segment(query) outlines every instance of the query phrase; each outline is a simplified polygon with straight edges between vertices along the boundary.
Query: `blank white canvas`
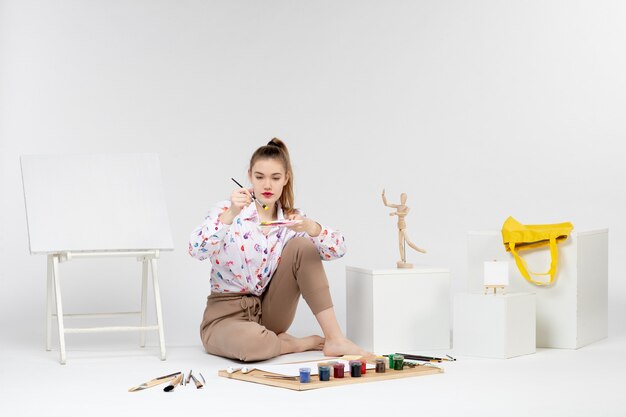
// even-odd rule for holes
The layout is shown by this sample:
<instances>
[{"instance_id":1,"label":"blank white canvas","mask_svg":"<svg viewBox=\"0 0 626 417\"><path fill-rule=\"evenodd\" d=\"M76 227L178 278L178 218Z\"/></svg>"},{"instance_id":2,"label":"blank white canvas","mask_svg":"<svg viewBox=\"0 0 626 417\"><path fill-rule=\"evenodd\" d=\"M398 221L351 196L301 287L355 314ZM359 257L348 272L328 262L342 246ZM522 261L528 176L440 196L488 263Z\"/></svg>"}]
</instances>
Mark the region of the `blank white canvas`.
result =
<instances>
[{"instance_id":1,"label":"blank white canvas","mask_svg":"<svg viewBox=\"0 0 626 417\"><path fill-rule=\"evenodd\" d=\"M158 154L91 154L87 155L30 155L21 157L22 176L26 209L30 250L31 254L70 251L97 251L150 249L171 250L173 246L167 209L163 189Z\"/></svg>"},{"instance_id":2,"label":"blank white canvas","mask_svg":"<svg viewBox=\"0 0 626 417\"><path fill-rule=\"evenodd\" d=\"M509 263L501 261L485 261L484 264L484 285L509 285Z\"/></svg>"}]
</instances>

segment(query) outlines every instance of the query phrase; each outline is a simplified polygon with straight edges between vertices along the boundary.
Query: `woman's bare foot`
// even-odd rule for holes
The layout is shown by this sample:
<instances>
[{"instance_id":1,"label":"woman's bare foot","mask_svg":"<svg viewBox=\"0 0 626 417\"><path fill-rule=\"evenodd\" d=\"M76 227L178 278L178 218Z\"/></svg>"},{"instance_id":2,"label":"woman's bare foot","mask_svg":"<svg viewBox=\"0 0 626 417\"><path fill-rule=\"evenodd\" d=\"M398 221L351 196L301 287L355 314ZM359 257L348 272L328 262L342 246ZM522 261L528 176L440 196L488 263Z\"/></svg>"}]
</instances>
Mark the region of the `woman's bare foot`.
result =
<instances>
[{"instance_id":1,"label":"woman's bare foot","mask_svg":"<svg viewBox=\"0 0 626 417\"><path fill-rule=\"evenodd\" d=\"M325 339L319 336L315 335L299 338L293 336L286 333L282 333L277 335L281 342L281 354L301 352L315 350L322 350L325 345Z\"/></svg>"},{"instance_id":2,"label":"woman's bare foot","mask_svg":"<svg viewBox=\"0 0 626 417\"><path fill-rule=\"evenodd\" d=\"M373 354L364 350L345 337L338 337L340 338L326 339L323 349L324 355L329 356L357 355L366 356L373 356Z\"/></svg>"}]
</instances>

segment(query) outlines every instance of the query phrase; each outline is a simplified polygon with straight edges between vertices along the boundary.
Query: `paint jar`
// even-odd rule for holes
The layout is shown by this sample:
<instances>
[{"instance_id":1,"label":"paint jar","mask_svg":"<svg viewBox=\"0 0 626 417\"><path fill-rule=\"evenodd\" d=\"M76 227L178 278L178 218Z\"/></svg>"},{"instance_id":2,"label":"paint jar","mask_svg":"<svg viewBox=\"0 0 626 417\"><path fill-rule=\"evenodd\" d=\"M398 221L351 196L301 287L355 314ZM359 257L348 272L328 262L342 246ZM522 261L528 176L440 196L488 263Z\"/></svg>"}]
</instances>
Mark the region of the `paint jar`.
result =
<instances>
[{"instance_id":1,"label":"paint jar","mask_svg":"<svg viewBox=\"0 0 626 417\"><path fill-rule=\"evenodd\" d=\"M404 362L404 356L402 355L396 355L398 354L394 355L394 370L403 370Z\"/></svg>"},{"instance_id":2,"label":"paint jar","mask_svg":"<svg viewBox=\"0 0 626 417\"><path fill-rule=\"evenodd\" d=\"M385 373L386 371L386 366L385 359L376 359L376 365L375 372L378 373Z\"/></svg>"},{"instance_id":3,"label":"paint jar","mask_svg":"<svg viewBox=\"0 0 626 417\"><path fill-rule=\"evenodd\" d=\"M335 363L333 366L333 376L335 379L340 378L344 378L344 375L345 367L343 363Z\"/></svg>"},{"instance_id":4,"label":"paint jar","mask_svg":"<svg viewBox=\"0 0 626 417\"><path fill-rule=\"evenodd\" d=\"M361 377L361 368L362 366L361 361L353 360L354 361L350 361L350 373L351 377Z\"/></svg>"},{"instance_id":5,"label":"paint jar","mask_svg":"<svg viewBox=\"0 0 626 417\"><path fill-rule=\"evenodd\" d=\"M326 365L321 365L323 366L319 366L319 380L322 381L329 381L330 379L330 367Z\"/></svg>"},{"instance_id":6,"label":"paint jar","mask_svg":"<svg viewBox=\"0 0 626 417\"><path fill-rule=\"evenodd\" d=\"M309 383L310 381L310 377L311 369L307 367L304 367L299 369L300 375L300 383Z\"/></svg>"},{"instance_id":7,"label":"paint jar","mask_svg":"<svg viewBox=\"0 0 626 417\"><path fill-rule=\"evenodd\" d=\"M388 369L394 369L395 365L395 358L396 354L390 354L389 357L389 364Z\"/></svg>"},{"instance_id":8,"label":"paint jar","mask_svg":"<svg viewBox=\"0 0 626 417\"><path fill-rule=\"evenodd\" d=\"M366 369L367 361L363 359L360 359L361 365L362 363L361 369L361 373L362 375L366 374Z\"/></svg>"}]
</instances>

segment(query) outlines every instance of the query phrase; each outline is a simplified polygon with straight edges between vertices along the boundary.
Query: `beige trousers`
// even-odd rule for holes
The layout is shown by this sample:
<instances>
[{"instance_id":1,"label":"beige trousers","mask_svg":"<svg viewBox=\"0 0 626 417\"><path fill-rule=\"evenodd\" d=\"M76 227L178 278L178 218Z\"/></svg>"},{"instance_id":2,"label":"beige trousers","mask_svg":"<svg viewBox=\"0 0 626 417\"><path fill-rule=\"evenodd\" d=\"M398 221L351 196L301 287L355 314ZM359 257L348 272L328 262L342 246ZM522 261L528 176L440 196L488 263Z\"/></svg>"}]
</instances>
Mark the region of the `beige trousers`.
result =
<instances>
[{"instance_id":1,"label":"beige trousers","mask_svg":"<svg viewBox=\"0 0 626 417\"><path fill-rule=\"evenodd\" d=\"M244 361L257 361L277 357L280 353L280 340L276 335L286 332L293 321L301 293L314 315L333 306L327 278L317 249L309 239L302 237L291 239L285 246L281 255L281 261L262 297L250 294L216 293L209 295L200 329L201 340L206 351L212 354Z\"/></svg>"}]
</instances>

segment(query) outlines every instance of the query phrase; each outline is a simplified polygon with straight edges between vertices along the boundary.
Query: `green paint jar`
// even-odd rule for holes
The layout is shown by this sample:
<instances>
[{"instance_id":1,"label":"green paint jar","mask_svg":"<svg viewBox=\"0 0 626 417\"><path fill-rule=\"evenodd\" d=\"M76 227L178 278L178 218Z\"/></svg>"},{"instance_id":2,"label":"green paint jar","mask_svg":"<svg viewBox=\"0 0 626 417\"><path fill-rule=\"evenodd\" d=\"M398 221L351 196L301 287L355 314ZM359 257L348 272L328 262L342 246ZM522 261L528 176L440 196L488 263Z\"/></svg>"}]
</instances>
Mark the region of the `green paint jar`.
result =
<instances>
[{"instance_id":1,"label":"green paint jar","mask_svg":"<svg viewBox=\"0 0 626 417\"><path fill-rule=\"evenodd\" d=\"M394 355L394 370L399 370L399 371L403 370L404 360L404 356L402 355Z\"/></svg>"}]
</instances>

